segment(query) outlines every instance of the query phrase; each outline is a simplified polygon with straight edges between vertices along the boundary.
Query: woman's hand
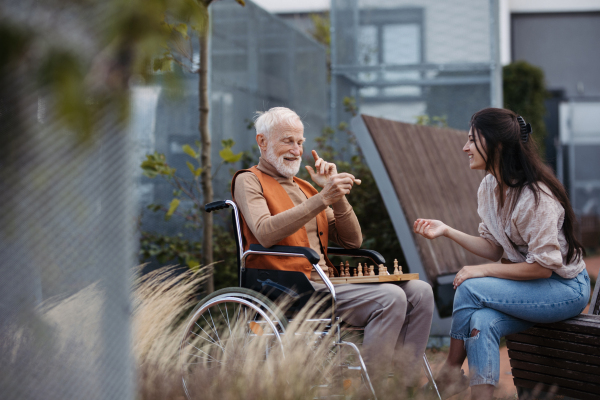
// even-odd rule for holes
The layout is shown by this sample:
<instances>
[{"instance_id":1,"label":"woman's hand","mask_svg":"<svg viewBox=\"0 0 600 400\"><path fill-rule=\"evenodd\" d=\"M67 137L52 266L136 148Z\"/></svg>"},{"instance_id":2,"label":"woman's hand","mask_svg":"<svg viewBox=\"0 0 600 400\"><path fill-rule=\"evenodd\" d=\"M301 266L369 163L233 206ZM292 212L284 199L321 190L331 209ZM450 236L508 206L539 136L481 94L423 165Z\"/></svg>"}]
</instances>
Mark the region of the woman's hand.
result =
<instances>
[{"instance_id":1,"label":"woman's hand","mask_svg":"<svg viewBox=\"0 0 600 400\"><path fill-rule=\"evenodd\" d=\"M441 221L437 220L423 219L417 219L414 224L413 227L414 232L419 234L428 239L434 239L438 237L446 235L449 227Z\"/></svg>"},{"instance_id":2,"label":"woman's hand","mask_svg":"<svg viewBox=\"0 0 600 400\"><path fill-rule=\"evenodd\" d=\"M486 272L485 265L478 265L474 266L464 266L456 275L453 284L454 290L463 282L468 279L485 277L487 276Z\"/></svg>"}]
</instances>

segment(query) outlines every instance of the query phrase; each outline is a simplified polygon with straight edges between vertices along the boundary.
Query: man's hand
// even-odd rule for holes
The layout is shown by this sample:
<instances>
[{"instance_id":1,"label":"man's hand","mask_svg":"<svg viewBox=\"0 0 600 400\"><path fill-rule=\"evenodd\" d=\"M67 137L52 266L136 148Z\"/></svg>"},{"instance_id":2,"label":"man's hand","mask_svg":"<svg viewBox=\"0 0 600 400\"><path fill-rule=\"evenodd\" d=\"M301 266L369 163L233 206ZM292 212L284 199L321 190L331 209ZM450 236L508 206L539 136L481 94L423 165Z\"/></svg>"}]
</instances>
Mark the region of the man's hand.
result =
<instances>
[{"instance_id":1,"label":"man's hand","mask_svg":"<svg viewBox=\"0 0 600 400\"><path fill-rule=\"evenodd\" d=\"M330 205L335 203L342 199L344 195L349 194L354 182L355 178L353 175L346 173L342 173L331 176L325 186L321 192L327 205Z\"/></svg>"},{"instance_id":2,"label":"man's hand","mask_svg":"<svg viewBox=\"0 0 600 400\"><path fill-rule=\"evenodd\" d=\"M305 167L310 175L312 180L318 185L323 188L326 186L332 176L337 175L337 168L335 164L327 162L318 156L317 152L314 150L312 150L312 154L315 161L315 170L310 166Z\"/></svg>"}]
</instances>

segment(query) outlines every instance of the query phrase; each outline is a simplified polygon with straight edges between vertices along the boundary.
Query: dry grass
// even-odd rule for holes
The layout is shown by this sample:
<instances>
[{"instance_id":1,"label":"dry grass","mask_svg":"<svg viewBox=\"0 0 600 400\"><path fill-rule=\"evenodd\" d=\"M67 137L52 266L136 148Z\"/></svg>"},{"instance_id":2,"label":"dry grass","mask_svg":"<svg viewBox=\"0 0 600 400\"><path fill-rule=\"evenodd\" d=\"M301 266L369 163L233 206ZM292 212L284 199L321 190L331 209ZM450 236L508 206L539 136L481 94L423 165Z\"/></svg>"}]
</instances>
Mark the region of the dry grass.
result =
<instances>
[{"instance_id":1,"label":"dry grass","mask_svg":"<svg viewBox=\"0 0 600 400\"><path fill-rule=\"evenodd\" d=\"M295 320L303 323L290 322L283 338L283 355L280 347L273 346L266 363L261 360L265 343L258 340L251 342L245 350L251 356L238 368L211 368L207 365L199 365L194 371L194 378L189 388L191 393L201 393L200 399L301 399L314 397L316 383L334 379L331 346L334 340L333 334L327 334L317 340L314 334L305 334L323 328L315 323L304 322L312 316L319 305L317 304ZM134 292L134 353L138 368L138 387L140 399L184 399L178 355L179 347L187 320L183 316L190 313L197 300L195 294L203 279L202 270L196 273L188 272L181 275L171 275L168 269L162 269L137 280ZM233 365L224 355L219 361ZM244 329L246 326L237 326L233 329Z\"/></svg>"},{"instance_id":2,"label":"dry grass","mask_svg":"<svg viewBox=\"0 0 600 400\"><path fill-rule=\"evenodd\" d=\"M321 305L315 304L306 308L303 314L291 321L282 337L284 354L277 346L271 347L267 361L263 357L268 339L258 340L245 344L243 361L235 351L229 351L233 346L227 337L221 337L226 349L222 352L211 353L210 361L201 362L189 373L194 375L188 387L194 399L258 399L311 399L317 396L341 395L347 399L370 398L365 386L361 384L360 373L342 375L338 367L333 332L319 337L312 332L324 328L315 323L306 322L307 318L313 317ZM182 375L179 357L179 347L190 313L198 301L196 293L203 280L203 271L172 276L167 269L162 269L137 280L134 292L134 353L138 368L138 396L140 400L186 399L181 380ZM426 397L419 391L406 389L400 372L394 379L388 379L377 386L379 399L418 399ZM204 341L194 338L187 347L202 351L210 352ZM238 325L232 325L231 337L236 337L236 330L248 330L248 320ZM429 353L434 365L441 363L444 353L436 354ZM406 366L399 371L421 370L421 364ZM453 399L466 399L470 391L465 391ZM352 360L348 353L342 353L340 357L345 361ZM329 389L315 387L320 384L330 384ZM210 368L214 365L228 364L222 368Z\"/></svg>"}]
</instances>

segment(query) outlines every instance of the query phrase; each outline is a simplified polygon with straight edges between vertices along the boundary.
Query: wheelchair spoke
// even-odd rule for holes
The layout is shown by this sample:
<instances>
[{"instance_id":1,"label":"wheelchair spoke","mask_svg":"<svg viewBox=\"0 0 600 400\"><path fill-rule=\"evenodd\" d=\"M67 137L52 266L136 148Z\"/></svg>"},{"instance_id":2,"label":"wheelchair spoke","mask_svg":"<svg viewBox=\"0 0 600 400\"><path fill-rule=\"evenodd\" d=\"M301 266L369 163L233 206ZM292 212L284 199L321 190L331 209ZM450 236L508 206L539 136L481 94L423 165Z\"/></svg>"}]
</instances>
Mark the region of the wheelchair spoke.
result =
<instances>
[{"instance_id":1,"label":"wheelchair spoke","mask_svg":"<svg viewBox=\"0 0 600 400\"><path fill-rule=\"evenodd\" d=\"M191 343L188 341L187 343L189 344L197 350L202 353L206 355L211 358L216 360L215 358L211 356L207 353L195 346ZM187 353L191 355L193 354L189 353Z\"/></svg>"},{"instance_id":2,"label":"wheelchair spoke","mask_svg":"<svg viewBox=\"0 0 600 400\"><path fill-rule=\"evenodd\" d=\"M227 317L226 316L227 323L228 329L229 327L230 337L232 334L231 329L231 325L229 319L228 312L228 308L229 307L225 306L225 309Z\"/></svg>"},{"instance_id":3,"label":"wheelchair spoke","mask_svg":"<svg viewBox=\"0 0 600 400\"><path fill-rule=\"evenodd\" d=\"M223 348L221 341L217 332L216 331L216 325L215 327L214 322L213 320L213 325L211 326L207 319L202 315L203 318L206 322L211 328L215 333L217 337L217 339L221 344L221 348ZM208 309L207 311L209 314L212 322L212 316L210 312L210 309Z\"/></svg>"},{"instance_id":4,"label":"wheelchair spoke","mask_svg":"<svg viewBox=\"0 0 600 400\"><path fill-rule=\"evenodd\" d=\"M213 343L218 346L224 351L224 350L223 346L218 343L199 325L195 322L196 326L202 330L207 336L207 338L206 339L196 333L192 331L191 333L204 340L209 339L208 341L211 343Z\"/></svg>"},{"instance_id":5,"label":"wheelchair spoke","mask_svg":"<svg viewBox=\"0 0 600 400\"><path fill-rule=\"evenodd\" d=\"M204 359L210 359L214 360L210 362L215 362L222 363L222 361L218 360L204 352L201 353L208 355L207 356L210 358L203 357L196 354L188 353L187 354L193 357Z\"/></svg>"}]
</instances>

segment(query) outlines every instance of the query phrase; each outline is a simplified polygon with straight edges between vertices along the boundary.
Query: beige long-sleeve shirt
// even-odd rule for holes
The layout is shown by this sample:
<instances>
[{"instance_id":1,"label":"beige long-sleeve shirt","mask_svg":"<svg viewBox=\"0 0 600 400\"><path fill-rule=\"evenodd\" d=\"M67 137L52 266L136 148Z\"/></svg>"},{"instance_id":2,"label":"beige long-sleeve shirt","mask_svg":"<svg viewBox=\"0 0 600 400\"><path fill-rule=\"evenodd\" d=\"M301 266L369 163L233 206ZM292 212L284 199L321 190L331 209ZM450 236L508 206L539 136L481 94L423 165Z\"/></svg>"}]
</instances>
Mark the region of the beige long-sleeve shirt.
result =
<instances>
[{"instance_id":1,"label":"beige long-sleeve shirt","mask_svg":"<svg viewBox=\"0 0 600 400\"><path fill-rule=\"evenodd\" d=\"M271 215L262 191L262 187L258 178L252 173L243 173L238 175L235 183L234 196L237 204L249 228L263 247L270 247L305 226L308 236L310 247L320 255L322 254L317 226L316 217L321 211L326 210L329 230L329 239L345 248L359 248L362 243L362 235L358 220L351 206L345 197L330 207L325 204L323 197L320 193L310 198L306 196L292 178L287 178L278 173L273 166L261 157L257 168L262 172L274 178L284 189L294 204L293 208L276 215ZM327 273L327 266L322 259L319 264ZM316 272L312 271L312 280L317 276Z\"/></svg>"},{"instance_id":2,"label":"beige long-sleeve shirt","mask_svg":"<svg viewBox=\"0 0 600 400\"><path fill-rule=\"evenodd\" d=\"M551 269L561 277L569 279L576 277L586 266L582 258L570 264L566 258L568 247L563 228L565 210L561 204L555 199L550 190L545 184L539 183L540 188L544 193L539 193L539 203L536 208L534 193L529 187L523 189L511 215L507 218L498 214L498 200L496 194L497 180L491 175L487 175L483 180L478 191L478 213L482 220L479 226L479 232L480 236L503 248L509 260L516 263L523 262L531 263L535 262L544 267ZM506 212L509 206L507 200L502 211Z\"/></svg>"}]
</instances>

